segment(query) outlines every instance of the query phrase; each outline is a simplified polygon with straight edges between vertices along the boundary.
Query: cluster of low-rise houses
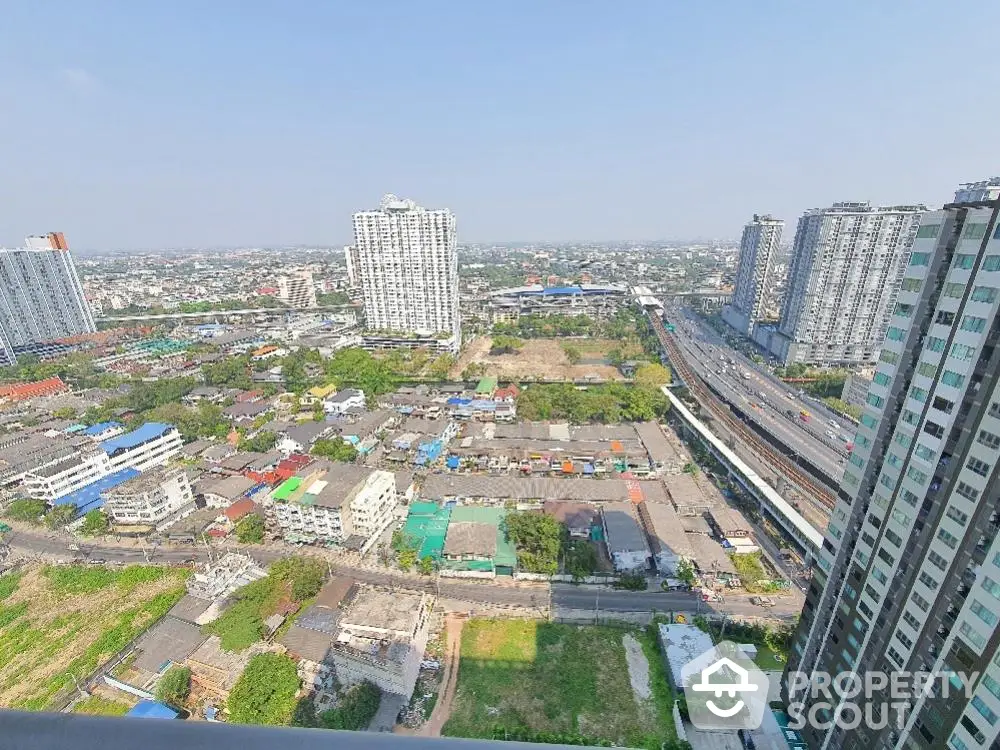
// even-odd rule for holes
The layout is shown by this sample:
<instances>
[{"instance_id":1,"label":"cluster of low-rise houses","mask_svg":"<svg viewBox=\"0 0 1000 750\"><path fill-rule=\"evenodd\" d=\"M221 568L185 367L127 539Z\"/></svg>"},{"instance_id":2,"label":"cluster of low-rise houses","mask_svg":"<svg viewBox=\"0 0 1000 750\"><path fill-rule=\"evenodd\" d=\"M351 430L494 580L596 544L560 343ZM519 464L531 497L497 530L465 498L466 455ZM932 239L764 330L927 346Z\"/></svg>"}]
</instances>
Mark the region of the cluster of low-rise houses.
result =
<instances>
[{"instance_id":1,"label":"cluster of low-rise houses","mask_svg":"<svg viewBox=\"0 0 1000 750\"><path fill-rule=\"evenodd\" d=\"M654 570L665 577L675 576L682 562L691 562L702 574L725 580L737 574L728 554L757 551L744 516L706 494L685 470L690 460L674 436L657 424L581 425L496 421L496 408L465 411L470 404L486 402L515 409L518 387L484 379L474 385L408 386L370 402L362 390L315 386L297 399L323 412L321 421L291 412L282 393L267 397L262 389L243 391L203 386L190 391L182 400L193 407L204 401L230 404L222 411L233 427L228 440L204 439L184 443L173 425L150 422L128 430L120 420L87 425L51 419L35 427L0 436L0 480L10 496L39 497L54 507L73 503L79 516L101 507L119 534L158 534L177 541L229 535L249 513L264 518L270 537L295 544L318 544L364 555L388 541L390 530L401 527L424 556L453 575L499 575L516 573L516 556L501 531L504 515L512 509L549 513L568 526L571 534L598 546L608 571ZM359 451L354 463L342 463L315 455L319 441L348 442ZM241 450L239 439L273 432L275 445L266 451ZM34 396L52 409L60 394L51 383Z\"/></svg>"}]
</instances>

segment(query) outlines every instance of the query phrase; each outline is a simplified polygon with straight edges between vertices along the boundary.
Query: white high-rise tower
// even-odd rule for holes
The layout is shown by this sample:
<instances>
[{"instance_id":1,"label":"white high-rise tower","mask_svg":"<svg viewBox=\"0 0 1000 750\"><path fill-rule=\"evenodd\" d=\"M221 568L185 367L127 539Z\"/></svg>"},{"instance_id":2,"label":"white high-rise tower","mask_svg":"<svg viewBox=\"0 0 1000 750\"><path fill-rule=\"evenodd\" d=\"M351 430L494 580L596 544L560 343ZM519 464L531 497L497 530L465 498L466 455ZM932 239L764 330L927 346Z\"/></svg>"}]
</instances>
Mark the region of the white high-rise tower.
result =
<instances>
[{"instance_id":1,"label":"white high-rise tower","mask_svg":"<svg viewBox=\"0 0 1000 750\"><path fill-rule=\"evenodd\" d=\"M919 222L926 206L910 205L872 208L868 203L836 203L831 208L809 210L799 219L793 247L793 255L778 330L771 340L771 351L786 364L844 365L848 366L874 363L882 344Z\"/></svg>"},{"instance_id":2,"label":"white high-rise tower","mask_svg":"<svg viewBox=\"0 0 1000 750\"><path fill-rule=\"evenodd\" d=\"M877 364L789 656L789 671L808 676L803 682L785 684L785 698L819 720L809 721L801 733L809 750L851 750L865 748L920 750L994 748L1000 739L1000 423L1000 194L982 183L961 186L954 203L923 215L902 275ZM892 676L893 685L853 698L835 688L829 702L801 686L820 675ZM880 714L882 721L863 721L847 729L852 703ZM923 690L897 686L897 677L934 675Z\"/></svg>"},{"instance_id":3,"label":"white high-rise tower","mask_svg":"<svg viewBox=\"0 0 1000 750\"><path fill-rule=\"evenodd\" d=\"M455 216L447 209L429 210L392 195L385 195L378 210L357 212L354 216L355 245L363 294L367 329L387 341L394 338L413 340L435 338L441 348L457 350L460 344L459 292Z\"/></svg>"},{"instance_id":4,"label":"white high-rise tower","mask_svg":"<svg viewBox=\"0 0 1000 750\"><path fill-rule=\"evenodd\" d=\"M13 363L18 355L36 353L44 343L78 334L95 332L96 327L66 241L61 231L42 236L28 237L24 248L0 249L0 360Z\"/></svg>"},{"instance_id":5,"label":"white high-rise tower","mask_svg":"<svg viewBox=\"0 0 1000 750\"><path fill-rule=\"evenodd\" d=\"M756 324L763 316L765 299L770 287L773 262L781 240L784 222L767 215L754 215L753 219L744 228L741 241L739 260L732 303L723 310L723 317L727 323L745 335L751 335Z\"/></svg>"}]
</instances>

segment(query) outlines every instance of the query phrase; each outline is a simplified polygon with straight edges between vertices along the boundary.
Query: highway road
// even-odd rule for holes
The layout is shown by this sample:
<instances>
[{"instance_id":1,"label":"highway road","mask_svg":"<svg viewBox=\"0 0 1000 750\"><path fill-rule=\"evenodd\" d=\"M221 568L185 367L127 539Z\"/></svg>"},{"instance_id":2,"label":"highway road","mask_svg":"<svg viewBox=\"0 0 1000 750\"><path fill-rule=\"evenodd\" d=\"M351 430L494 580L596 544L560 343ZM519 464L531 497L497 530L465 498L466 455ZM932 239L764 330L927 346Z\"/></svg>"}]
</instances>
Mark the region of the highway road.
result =
<instances>
[{"instance_id":1,"label":"highway road","mask_svg":"<svg viewBox=\"0 0 1000 750\"><path fill-rule=\"evenodd\" d=\"M568 610L598 610L603 613L633 613L683 611L716 611L749 616L791 616L801 609L801 598L793 591L792 596L777 600L777 606L769 611L750 604L746 597L734 598L723 603L705 604L693 593L652 591L643 592L623 591L602 587L538 583L515 583L509 580L467 582L400 574L378 569L344 566L327 557L332 573L353 578L361 582L410 590L422 590L444 598L503 607L519 607L550 611L555 615L566 614ZM12 549L53 560L135 564L146 562L154 564L181 564L207 561L210 549L203 546L168 546L142 548L97 544L76 544L74 539L61 534L18 530L8 535L4 540ZM251 550L254 558L263 563L269 563L293 551L280 548L256 547ZM219 555L220 549L212 549L213 554Z\"/></svg>"},{"instance_id":2,"label":"highway road","mask_svg":"<svg viewBox=\"0 0 1000 750\"><path fill-rule=\"evenodd\" d=\"M827 483L834 487L839 483L847 453L846 447L852 440L857 426L828 410L820 401L800 395L795 388L782 382L727 346L720 336L689 311L674 308L667 311L666 319L676 326L675 338L684 351L687 362L703 380L725 400L735 405L760 427L825 475ZM807 410L811 416L809 423L802 421L798 415L801 410Z\"/></svg>"}]
</instances>

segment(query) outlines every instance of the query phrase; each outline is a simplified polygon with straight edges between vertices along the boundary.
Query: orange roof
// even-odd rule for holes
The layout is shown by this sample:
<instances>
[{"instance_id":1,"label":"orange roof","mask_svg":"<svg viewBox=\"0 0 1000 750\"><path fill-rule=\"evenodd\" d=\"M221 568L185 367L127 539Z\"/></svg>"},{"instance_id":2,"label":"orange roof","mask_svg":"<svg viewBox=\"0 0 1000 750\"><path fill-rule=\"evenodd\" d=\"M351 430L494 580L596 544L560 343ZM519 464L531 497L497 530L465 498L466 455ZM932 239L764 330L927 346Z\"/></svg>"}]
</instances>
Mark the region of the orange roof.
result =
<instances>
[{"instance_id":1,"label":"orange roof","mask_svg":"<svg viewBox=\"0 0 1000 750\"><path fill-rule=\"evenodd\" d=\"M612 452L619 453L624 452L623 444L618 440L611 440L611 448Z\"/></svg>"},{"instance_id":2,"label":"orange roof","mask_svg":"<svg viewBox=\"0 0 1000 750\"><path fill-rule=\"evenodd\" d=\"M568 474L573 473L574 469L573 462L567 460L562 463L562 471Z\"/></svg>"},{"instance_id":3,"label":"orange roof","mask_svg":"<svg viewBox=\"0 0 1000 750\"><path fill-rule=\"evenodd\" d=\"M0 387L0 398L12 401L19 401L53 394L68 390L68 386L57 375L49 378L28 383L9 384Z\"/></svg>"},{"instance_id":4,"label":"orange roof","mask_svg":"<svg viewBox=\"0 0 1000 750\"><path fill-rule=\"evenodd\" d=\"M627 480L626 485L630 501L637 504L643 501L644 497L641 485L640 483L634 480Z\"/></svg>"},{"instance_id":5,"label":"orange roof","mask_svg":"<svg viewBox=\"0 0 1000 750\"><path fill-rule=\"evenodd\" d=\"M256 511L256 503L252 500L248 498L244 498L235 502L225 509L224 514L229 520L234 522L251 513Z\"/></svg>"},{"instance_id":6,"label":"orange roof","mask_svg":"<svg viewBox=\"0 0 1000 750\"><path fill-rule=\"evenodd\" d=\"M264 345L259 348L253 352L253 356L260 356L277 350L279 348L274 345Z\"/></svg>"}]
</instances>

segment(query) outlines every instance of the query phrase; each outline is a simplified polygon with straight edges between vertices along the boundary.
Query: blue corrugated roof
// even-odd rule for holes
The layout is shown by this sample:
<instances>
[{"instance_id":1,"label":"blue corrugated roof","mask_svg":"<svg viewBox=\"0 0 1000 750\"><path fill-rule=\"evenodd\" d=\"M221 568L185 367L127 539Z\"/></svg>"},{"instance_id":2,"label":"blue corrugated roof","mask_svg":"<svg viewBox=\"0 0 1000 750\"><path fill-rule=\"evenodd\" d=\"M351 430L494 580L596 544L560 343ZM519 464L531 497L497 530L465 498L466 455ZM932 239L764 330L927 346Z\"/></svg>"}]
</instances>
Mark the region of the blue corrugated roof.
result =
<instances>
[{"instance_id":1,"label":"blue corrugated roof","mask_svg":"<svg viewBox=\"0 0 1000 750\"><path fill-rule=\"evenodd\" d=\"M122 423L114 421L107 421L98 423L86 428L83 432L87 435L92 436L98 435L108 430L123 426Z\"/></svg>"},{"instance_id":2,"label":"blue corrugated roof","mask_svg":"<svg viewBox=\"0 0 1000 750\"><path fill-rule=\"evenodd\" d=\"M147 422L135 430L105 441L100 444L102 449L110 455L122 449L133 448L160 436L174 427L170 424L153 422Z\"/></svg>"},{"instance_id":3,"label":"blue corrugated roof","mask_svg":"<svg viewBox=\"0 0 1000 750\"><path fill-rule=\"evenodd\" d=\"M176 719L179 713L166 705L158 702L144 699L139 701L126 715L127 717L153 719Z\"/></svg>"},{"instance_id":4,"label":"blue corrugated roof","mask_svg":"<svg viewBox=\"0 0 1000 750\"><path fill-rule=\"evenodd\" d=\"M73 492L62 496L53 501L53 506L60 506L72 503L76 505L78 511L78 515L82 515L89 511L103 506L103 499L101 493L141 474L138 470L131 468L125 468L104 477Z\"/></svg>"},{"instance_id":5,"label":"blue corrugated roof","mask_svg":"<svg viewBox=\"0 0 1000 750\"><path fill-rule=\"evenodd\" d=\"M542 295L562 295L581 294L583 291L581 287L577 286L565 286L563 287L550 287L542 290Z\"/></svg>"}]
</instances>

